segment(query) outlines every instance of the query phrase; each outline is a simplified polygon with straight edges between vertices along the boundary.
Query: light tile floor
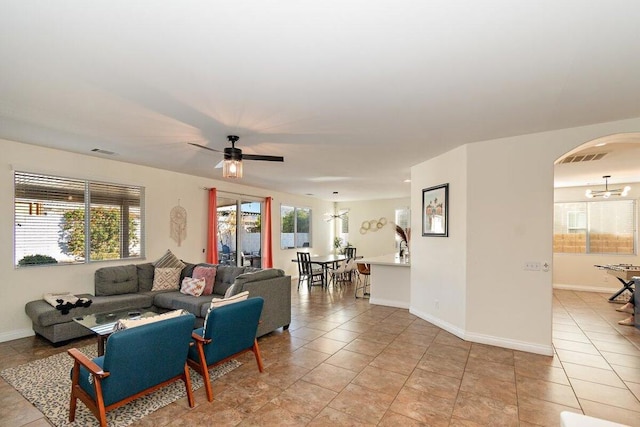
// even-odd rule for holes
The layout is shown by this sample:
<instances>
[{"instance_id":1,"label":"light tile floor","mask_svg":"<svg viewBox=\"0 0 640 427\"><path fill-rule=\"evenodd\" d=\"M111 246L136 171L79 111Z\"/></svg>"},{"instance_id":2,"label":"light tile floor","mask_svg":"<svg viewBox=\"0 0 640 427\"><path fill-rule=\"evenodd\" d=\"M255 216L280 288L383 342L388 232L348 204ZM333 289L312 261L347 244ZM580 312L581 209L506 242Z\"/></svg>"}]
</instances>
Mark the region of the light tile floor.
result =
<instances>
[{"instance_id":1,"label":"light tile floor","mask_svg":"<svg viewBox=\"0 0 640 427\"><path fill-rule=\"evenodd\" d=\"M289 330L276 332L260 339L266 372L259 374L251 354L241 357L242 366L214 383L215 402L207 403L203 387L196 392L196 408L189 409L184 399L155 412L137 424L141 426L253 426L293 425L406 426L519 426L559 426L559 412L568 410L640 427L640 331L633 327L618 326L616 322L626 316L614 310L618 305L608 303L604 294L567 291L554 291L553 341L556 351L554 358L467 342L410 314L407 310L372 305L366 300L354 299L352 286L328 292L318 288L297 292L294 285L292 293L293 321ZM11 387L0 379L0 426L49 426L47 420ZM89 338L61 348L53 348L40 338L30 337L0 344L0 369L17 365L77 346L95 342Z\"/></svg>"}]
</instances>

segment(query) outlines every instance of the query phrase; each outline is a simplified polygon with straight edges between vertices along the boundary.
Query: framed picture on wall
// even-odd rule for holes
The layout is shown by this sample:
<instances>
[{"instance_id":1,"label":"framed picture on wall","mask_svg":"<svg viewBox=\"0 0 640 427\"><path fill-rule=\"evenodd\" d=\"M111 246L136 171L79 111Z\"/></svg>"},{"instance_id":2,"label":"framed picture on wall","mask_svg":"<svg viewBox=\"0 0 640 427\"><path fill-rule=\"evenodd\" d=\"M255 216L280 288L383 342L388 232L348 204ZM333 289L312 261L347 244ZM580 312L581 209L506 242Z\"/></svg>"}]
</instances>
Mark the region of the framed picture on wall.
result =
<instances>
[{"instance_id":1,"label":"framed picture on wall","mask_svg":"<svg viewBox=\"0 0 640 427\"><path fill-rule=\"evenodd\" d=\"M448 193L449 183L427 188L422 190L422 236L448 237Z\"/></svg>"}]
</instances>

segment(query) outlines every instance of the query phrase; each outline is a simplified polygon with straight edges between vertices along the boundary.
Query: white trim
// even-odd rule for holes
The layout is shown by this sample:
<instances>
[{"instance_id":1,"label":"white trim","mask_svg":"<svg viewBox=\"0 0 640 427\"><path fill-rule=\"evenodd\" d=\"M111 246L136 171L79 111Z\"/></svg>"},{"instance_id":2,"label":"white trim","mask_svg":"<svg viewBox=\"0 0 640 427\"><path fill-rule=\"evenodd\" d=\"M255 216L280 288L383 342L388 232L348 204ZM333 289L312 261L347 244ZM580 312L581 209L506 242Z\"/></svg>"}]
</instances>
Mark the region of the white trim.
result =
<instances>
[{"instance_id":1,"label":"white trim","mask_svg":"<svg viewBox=\"0 0 640 427\"><path fill-rule=\"evenodd\" d=\"M12 331L4 332L0 332L0 342L4 342L11 341L16 339L23 338L35 335L34 331L31 329L21 329Z\"/></svg>"},{"instance_id":2,"label":"white trim","mask_svg":"<svg viewBox=\"0 0 640 427\"><path fill-rule=\"evenodd\" d=\"M462 339L464 338L465 331L462 329L454 325L444 321L442 319L438 318L426 313L423 313L410 307L409 312L432 324L441 328L457 336Z\"/></svg>"},{"instance_id":3,"label":"white trim","mask_svg":"<svg viewBox=\"0 0 640 427\"><path fill-rule=\"evenodd\" d=\"M547 356L554 356L553 346L549 345L548 346L497 337L482 334L468 333L464 339L469 341L512 349L527 352L539 354Z\"/></svg>"},{"instance_id":4,"label":"white trim","mask_svg":"<svg viewBox=\"0 0 640 427\"><path fill-rule=\"evenodd\" d=\"M466 341L490 345L549 356L554 355L552 344L546 345L536 344L487 335L466 332L465 330L428 314L420 312L411 308L409 312L441 328Z\"/></svg>"},{"instance_id":5,"label":"white trim","mask_svg":"<svg viewBox=\"0 0 640 427\"><path fill-rule=\"evenodd\" d=\"M402 301L397 301L385 299L371 297L369 301L371 305L372 304L392 307L404 309L409 309L410 307L411 306L407 303Z\"/></svg>"},{"instance_id":6,"label":"white trim","mask_svg":"<svg viewBox=\"0 0 640 427\"><path fill-rule=\"evenodd\" d=\"M613 294L619 290L619 288L601 287L588 286L571 284L563 284L553 283L553 289L567 290L580 291L590 292L605 293L609 293Z\"/></svg>"}]
</instances>

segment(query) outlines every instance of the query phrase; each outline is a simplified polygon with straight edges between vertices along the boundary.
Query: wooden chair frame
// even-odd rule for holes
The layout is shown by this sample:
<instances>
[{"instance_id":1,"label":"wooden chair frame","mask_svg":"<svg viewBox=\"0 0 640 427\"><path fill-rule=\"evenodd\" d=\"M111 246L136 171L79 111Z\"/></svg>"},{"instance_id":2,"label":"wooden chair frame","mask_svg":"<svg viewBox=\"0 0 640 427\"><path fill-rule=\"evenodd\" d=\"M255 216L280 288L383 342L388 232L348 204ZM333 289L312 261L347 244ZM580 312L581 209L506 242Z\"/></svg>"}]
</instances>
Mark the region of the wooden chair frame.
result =
<instances>
[{"instance_id":1,"label":"wooden chair frame","mask_svg":"<svg viewBox=\"0 0 640 427\"><path fill-rule=\"evenodd\" d=\"M253 346L240 351L221 360L210 365L206 365L206 358L204 352L204 346L214 344L211 339L206 339L197 333L193 333L192 336L195 342L199 359L199 363L189 358L187 361L188 365L190 366L203 377L207 398L209 402L213 402L213 394L212 385L210 380L209 369L216 366L224 363L238 356L247 352L253 352L257 363L258 367L260 373L264 372L264 367L257 339L254 339Z\"/></svg>"},{"instance_id":2,"label":"wooden chair frame","mask_svg":"<svg viewBox=\"0 0 640 427\"><path fill-rule=\"evenodd\" d=\"M142 396L146 395L171 383L180 380L184 381L188 399L189 406L194 408L194 399L191 384L191 379L186 362L183 374L174 377L105 407L102 392L102 386L101 381L111 374L105 371L80 351L74 348L68 350L68 354L74 359L74 364L72 378L72 385L70 402L69 421L74 422L77 405L77 399L80 399L91 411L98 419L101 427L107 427L106 416L106 412L124 405ZM79 383L80 365L84 366L91 374L94 380L95 400L86 392L82 389Z\"/></svg>"}]
</instances>

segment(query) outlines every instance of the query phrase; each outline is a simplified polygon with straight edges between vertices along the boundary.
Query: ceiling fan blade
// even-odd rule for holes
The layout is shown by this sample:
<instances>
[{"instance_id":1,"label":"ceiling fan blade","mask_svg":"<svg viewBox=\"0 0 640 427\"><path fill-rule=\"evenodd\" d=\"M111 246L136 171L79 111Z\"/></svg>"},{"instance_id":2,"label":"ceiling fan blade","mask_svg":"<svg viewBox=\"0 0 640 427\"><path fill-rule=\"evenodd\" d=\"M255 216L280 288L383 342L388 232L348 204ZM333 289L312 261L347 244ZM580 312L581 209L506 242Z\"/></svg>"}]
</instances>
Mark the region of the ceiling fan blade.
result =
<instances>
[{"instance_id":1,"label":"ceiling fan blade","mask_svg":"<svg viewBox=\"0 0 640 427\"><path fill-rule=\"evenodd\" d=\"M205 146L200 144L189 142L188 143L188 144L194 146L205 149L211 151L219 153L223 153L223 151L222 151Z\"/></svg>"},{"instance_id":2,"label":"ceiling fan blade","mask_svg":"<svg viewBox=\"0 0 640 427\"><path fill-rule=\"evenodd\" d=\"M215 169L219 169L223 167L224 160L222 160L213 168Z\"/></svg>"},{"instance_id":3,"label":"ceiling fan blade","mask_svg":"<svg viewBox=\"0 0 640 427\"><path fill-rule=\"evenodd\" d=\"M243 154L242 155L242 159L245 160L253 160L266 161L283 162L285 157L279 156L263 155Z\"/></svg>"}]
</instances>

